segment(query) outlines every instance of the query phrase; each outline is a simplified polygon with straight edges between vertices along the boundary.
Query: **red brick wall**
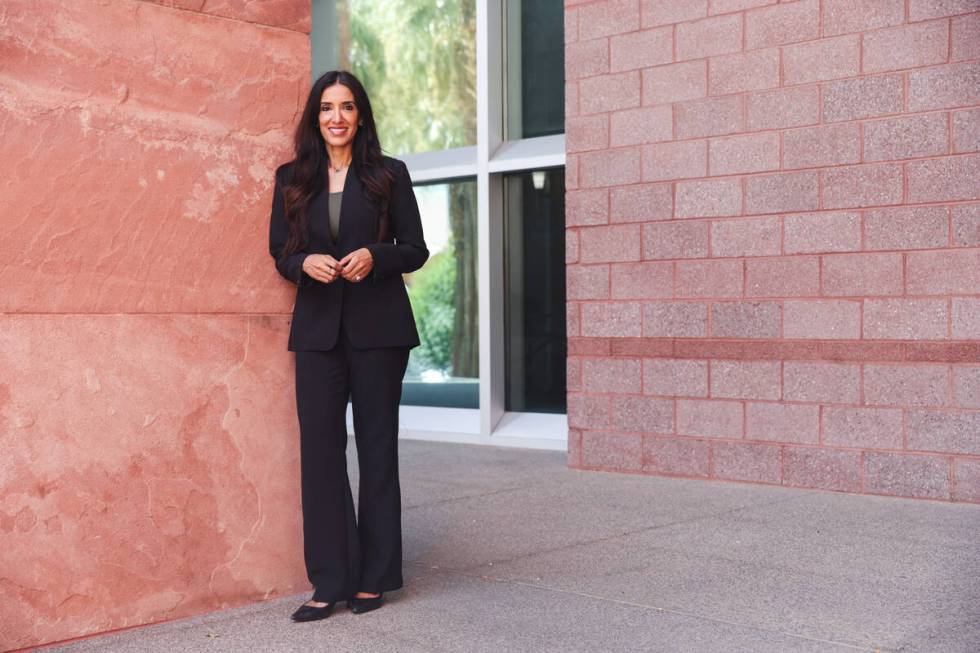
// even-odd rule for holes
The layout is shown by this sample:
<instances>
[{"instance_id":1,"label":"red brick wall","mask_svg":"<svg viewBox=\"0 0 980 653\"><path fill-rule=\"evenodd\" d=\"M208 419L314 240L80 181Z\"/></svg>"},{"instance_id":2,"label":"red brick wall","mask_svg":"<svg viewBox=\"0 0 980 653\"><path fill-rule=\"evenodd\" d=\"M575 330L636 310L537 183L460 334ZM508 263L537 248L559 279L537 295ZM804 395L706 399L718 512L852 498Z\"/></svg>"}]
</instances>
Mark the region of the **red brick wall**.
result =
<instances>
[{"instance_id":1,"label":"red brick wall","mask_svg":"<svg viewBox=\"0 0 980 653\"><path fill-rule=\"evenodd\" d=\"M959 501L980 501L980 172L980 6L975 0L566 0L566 61L568 369L569 462L573 467L730 480Z\"/></svg>"}]
</instances>

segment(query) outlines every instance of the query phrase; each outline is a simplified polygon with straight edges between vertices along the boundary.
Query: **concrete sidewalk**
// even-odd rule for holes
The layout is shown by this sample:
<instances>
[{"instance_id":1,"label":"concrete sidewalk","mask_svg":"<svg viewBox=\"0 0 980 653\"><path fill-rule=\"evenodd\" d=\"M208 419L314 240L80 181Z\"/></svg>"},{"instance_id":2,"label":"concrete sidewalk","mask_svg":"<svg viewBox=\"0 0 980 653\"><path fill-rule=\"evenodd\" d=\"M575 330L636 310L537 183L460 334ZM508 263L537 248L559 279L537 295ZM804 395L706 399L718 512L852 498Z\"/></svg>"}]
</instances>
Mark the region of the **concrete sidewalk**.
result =
<instances>
[{"instance_id":1,"label":"concrete sidewalk","mask_svg":"<svg viewBox=\"0 0 980 653\"><path fill-rule=\"evenodd\" d=\"M563 453L402 440L401 449L406 588L389 594L383 609L355 617L343 606L325 621L294 625L288 616L310 593L241 608L85 640L45 651L259 651L526 652L549 651L906 651L975 653L980 650L980 506L862 496L771 487L567 470ZM357 466L351 442L352 474Z\"/></svg>"}]
</instances>

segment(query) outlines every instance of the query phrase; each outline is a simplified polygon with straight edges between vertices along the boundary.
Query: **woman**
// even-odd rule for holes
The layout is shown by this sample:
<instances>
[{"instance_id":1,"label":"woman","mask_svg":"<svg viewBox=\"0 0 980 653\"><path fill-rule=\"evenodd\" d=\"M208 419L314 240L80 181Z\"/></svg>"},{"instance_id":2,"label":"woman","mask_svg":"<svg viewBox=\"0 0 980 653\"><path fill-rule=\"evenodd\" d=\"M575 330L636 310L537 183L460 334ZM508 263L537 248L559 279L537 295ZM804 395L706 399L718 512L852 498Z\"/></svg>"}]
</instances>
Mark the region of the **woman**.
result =
<instances>
[{"instance_id":1,"label":"woman","mask_svg":"<svg viewBox=\"0 0 980 653\"><path fill-rule=\"evenodd\" d=\"M418 207L405 163L382 155L369 99L361 83L348 71L330 71L314 82L295 133L295 159L277 169L270 223L270 252L281 275L298 286L287 348L295 352L296 396L300 430L301 478L305 564L315 593L291 615L296 622L327 618L337 601L346 601L356 614L381 607L384 592L402 587L400 500L397 453L398 407L410 348L420 344L402 274L419 269L428 257ZM346 406L350 398L360 473L357 521L346 467Z\"/></svg>"}]
</instances>

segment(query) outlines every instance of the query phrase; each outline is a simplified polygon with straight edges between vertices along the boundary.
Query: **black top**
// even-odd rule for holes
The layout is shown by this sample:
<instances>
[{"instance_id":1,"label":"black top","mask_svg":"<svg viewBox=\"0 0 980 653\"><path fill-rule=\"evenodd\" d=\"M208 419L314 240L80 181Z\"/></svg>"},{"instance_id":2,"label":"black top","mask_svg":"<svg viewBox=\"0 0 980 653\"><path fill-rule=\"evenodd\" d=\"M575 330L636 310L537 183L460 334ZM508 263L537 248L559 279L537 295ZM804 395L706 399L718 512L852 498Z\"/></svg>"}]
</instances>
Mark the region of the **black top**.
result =
<instances>
[{"instance_id":1,"label":"black top","mask_svg":"<svg viewBox=\"0 0 980 653\"><path fill-rule=\"evenodd\" d=\"M331 238L335 241L339 238L340 210L342 198L342 191L329 193L328 207L329 209L329 223Z\"/></svg>"},{"instance_id":2,"label":"black top","mask_svg":"<svg viewBox=\"0 0 980 653\"><path fill-rule=\"evenodd\" d=\"M281 275L298 286L288 344L289 351L325 351L335 347L341 321L353 345L360 348L404 346L418 346L419 339L402 274L419 269L428 258L417 202L406 165L399 160L384 156L384 163L395 177L389 204L389 229L385 240L378 242L378 210L361 185L356 164L349 168L342 195L337 239L331 238L328 214L329 194L325 182L310 201L307 244L302 250L287 257L281 256L288 234L288 225L285 219L282 188L288 184L293 168L292 161L277 168L270 219L269 250ZM365 246L373 256L373 271L364 281L350 282L340 277L330 283L320 283L302 271L303 260L311 253L328 253L340 261L346 254Z\"/></svg>"}]
</instances>

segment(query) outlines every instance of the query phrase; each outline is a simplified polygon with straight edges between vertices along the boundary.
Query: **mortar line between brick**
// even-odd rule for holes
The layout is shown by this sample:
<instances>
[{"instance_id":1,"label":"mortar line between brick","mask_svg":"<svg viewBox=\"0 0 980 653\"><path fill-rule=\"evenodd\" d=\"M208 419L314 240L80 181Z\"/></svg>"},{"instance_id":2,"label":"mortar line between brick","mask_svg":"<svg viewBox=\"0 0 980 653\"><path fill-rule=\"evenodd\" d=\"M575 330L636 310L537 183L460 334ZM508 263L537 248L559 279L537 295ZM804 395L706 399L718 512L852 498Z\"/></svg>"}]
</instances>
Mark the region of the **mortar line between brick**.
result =
<instances>
[{"instance_id":1,"label":"mortar line between brick","mask_svg":"<svg viewBox=\"0 0 980 653\"><path fill-rule=\"evenodd\" d=\"M782 88L785 86L784 57L783 46L778 46L778 66L777 70L778 74L778 84L777 88Z\"/></svg>"},{"instance_id":2,"label":"mortar line between brick","mask_svg":"<svg viewBox=\"0 0 980 653\"><path fill-rule=\"evenodd\" d=\"M902 114L909 114L909 90L910 82L908 72L901 72L902 88Z\"/></svg>"},{"instance_id":3,"label":"mortar line between brick","mask_svg":"<svg viewBox=\"0 0 980 653\"><path fill-rule=\"evenodd\" d=\"M817 190L817 211L824 210L827 208L824 200L824 185L823 181L826 168L820 168L816 170Z\"/></svg>"},{"instance_id":4,"label":"mortar line between brick","mask_svg":"<svg viewBox=\"0 0 980 653\"><path fill-rule=\"evenodd\" d=\"M953 54L953 17L948 17L947 22L947 50L945 62L951 62ZM906 7L908 7L908 0L906 0Z\"/></svg>"},{"instance_id":5,"label":"mortar line between brick","mask_svg":"<svg viewBox=\"0 0 980 653\"><path fill-rule=\"evenodd\" d=\"M739 403L741 407L742 424L741 427L741 439L743 440L747 439L747 401L741 400Z\"/></svg>"},{"instance_id":6,"label":"mortar line between brick","mask_svg":"<svg viewBox=\"0 0 980 653\"><path fill-rule=\"evenodd\" d=\"M949 456L949 471L948 471L950 491L949 490L950 501L956 501L956 495L957 497L956 488L955 461L955 456Z\"/></svg>"},{"instance_id":7,"label":"mortar line between brick","mask_svg":"<svg viewBox=\"0 0 980 653\"><path fill-rule=\"evenodd\" d=\"M864 39L866 35L865 33L861 33L858 40L859 48L859 65L858 69L861 74L867 74L867 72L864 65L865 61L864 54Z\"/></svg>"},{"instance_id":8,"label":"mortar line between brick","mask_svg":"<svg viewBox=\"0 0 980 653\"><path fill-rule=\"evenodd\" d=\"M885 454L923 458L946 458L952 456L971 461L980 462L980 455L961 452L951 453L947 451L878 447L870 449L861 445L844 445L840 444L822 445L812 442L788 441L734 436L714 436L679 434L674 439L686 442L698 441L713 444L754 444L775 447L789 446L795 449L803 449L819 452L833 451L838 452ZM765 481L726 478L719 479L673 474L646 474L636 471L613 467L593 467L588 470L617 474L630 474L639 476L677 478L688 480L720 480L726 482L740 482L752 485L771 485L771 482ZM878 405L864 406L833 404L825 407L865 410L895 409L900 410L904 406L892 405ZM692 402L705 402L709 401L743 404L747 401L723 399L712 400L701 397L677 397ZM669 434L654 432L620 432L626 436L650 436L673 437ZM802 489L824 491L837 491L816 487L794 486ZM935 412L940 408L916 406L912 408ZM773 400L764 401L750 400L755 404L771 403L776 404L780 403ZM591 431L607 431L611 429L595 428ZM610 397L623 395L604 395Z\"/></svg>"},{"instance_id":9,"label":"mortar line between brick","mask_svg":"<svg viewBox=\"0 0 980 653\"><path fill-rule=\"evenodd\" d=\"M818 256L817 259L818 283L818 292L821 297L827 296L825 291L824 284L824 256Z\"/></svg>"},{"instance_id":10,"label":"mortar line between brick","mask_svg":"<svg viewBox=\"0 0 980 653\"><path fill-rule=\"evenodd\" d=\"M721 174L710 174L649 181L642 178L638 181L615 184L618 187L625 187L654 184L729 180L738 177L749 178L787 176L786 173L802 173L875 166L882 167L907 163L921 163L952 158L969 158L978 156L976 151L966 151L913 156L908 158L880 159L855 163L842 162L815 166L805 166L744 172L729 172ZM595 154L640 149L653 145L681 144L722 139L735 136L758 136L789 131L846 126L854 123L885 122L892 120L928 116L932 114L976 109L976 105L965 105L911 112L907 116L900 113L828 123L820 123L791 128L760 129L749 132L739 132L732 134L706 134L649 143L639 142L630 142L605 148L574 150L568 154ZM949 202L975 202L975 199L940 199L908 203L919 205L941 204ZM737 214L721 216L699 216L725 218L762 215L779 212L751 212L744 210ZM580 186L577 190L599 190L609 187L604 185ZM794 213L814 212L821 209L796 208L790 211ZM863 208L873 208L877 206L900 206L900 202L871 205ZM839 206L827 208L839 210L862 208L857 206ZM608 116L612 113L603 112L587 115L593 117ZM671 103L671 109L680 103ZM676 119L672 110L672 120Z\"/></svg>"}]
</instances>

